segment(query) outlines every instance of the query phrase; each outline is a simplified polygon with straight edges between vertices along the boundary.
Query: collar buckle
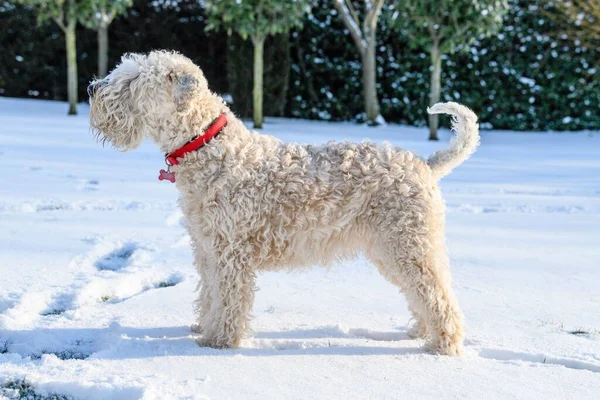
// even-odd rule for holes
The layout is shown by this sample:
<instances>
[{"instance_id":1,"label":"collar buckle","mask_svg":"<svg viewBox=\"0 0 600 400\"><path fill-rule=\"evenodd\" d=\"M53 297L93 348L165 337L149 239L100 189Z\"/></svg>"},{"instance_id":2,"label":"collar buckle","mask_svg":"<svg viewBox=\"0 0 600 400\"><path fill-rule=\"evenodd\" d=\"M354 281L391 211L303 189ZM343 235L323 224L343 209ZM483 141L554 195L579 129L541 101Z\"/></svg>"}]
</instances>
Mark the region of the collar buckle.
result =
<instances>
[{"instance_id":1,"label":"collar buckle","mask_svg":"<svg viewBox=\"0 0 600 400\"><path fill-rule=\"evenodd\" d=\"M170 170L170 168L171 166L176 165L178 164L175 158L168 154L166 155L165 156L165 163Z\"/></svg>"},{"instance_id":2,"label":"collar buckle","mask_svg":"<svg viewBox=\"0 0 600 400\"><path fill-rule=\"evenodd\" d=\"M180 148L170 153L165 154L165 163L167 166L167 170L161 170L160 173L159 180L168 180L175 183L175 173L170 171L170 167L180 163L176 160L188 153L200 149L221 132L223 128L227 125L227 119L225 113L223 113L212 122L204 132L203 135L197 135Z\"/></svg>"}]
</instances>

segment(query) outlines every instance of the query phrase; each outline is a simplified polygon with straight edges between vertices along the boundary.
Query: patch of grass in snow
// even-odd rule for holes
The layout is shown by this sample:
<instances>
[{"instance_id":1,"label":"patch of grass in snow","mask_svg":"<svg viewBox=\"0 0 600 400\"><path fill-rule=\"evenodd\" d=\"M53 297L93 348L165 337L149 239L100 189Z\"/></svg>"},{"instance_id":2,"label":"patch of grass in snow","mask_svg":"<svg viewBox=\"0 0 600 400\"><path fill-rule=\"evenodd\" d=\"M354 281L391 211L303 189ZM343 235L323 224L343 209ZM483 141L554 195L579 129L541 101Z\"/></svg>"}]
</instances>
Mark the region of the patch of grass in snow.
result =
<instances>
[{"instance_id":1,"label":"patch of grass in snow","mask_svg":"<svg viewBox=\"0 0 600 400\"><path fill-rule=\"evenodd\" d=\"M567 329L562 322L554 321L540 321L542 325L546 325L555 326L559 330L566 333L577 336L600 336L600 329L589 328L583 327L578 327L570 329Z\"/></svg>"},{"instance_id":2,"label":"patch of grass in snow","mask_svg":"<svg viewBox=\"0 0 600 400\"><path fill-rule=\"evenodd\" d=\"M586 331L582 329L577 329L575 330L567 332L574 335L586 335L590 333L591 332Z\"/></svg>"},{"instance_id":3,"label":"patch of grass in snow","mask_svg":"<svg viewBox=\"0 0 600 400\"><path fill-rule=\"evenodd\" d=\"M104 302L106 302L110 300L112 298L109 296L105 295L101 297L101 301Z\"/></svg>"},{"instance_id":4,"label":"patch of grass in snow","mask_svg":"<svg viewBox=\"0 0 600 400\"><path fill-rule=\"evenodd\" d=\"M155 288L164 288L171 287L175 286L183 281L183 277L179 274L172 274L164 280L159 282L155 284Z\"/></svg>"},{"instance_id":5,"label":"patch of grass in snow","mask_svg":"<svg viewBox=\"0 0 600 400\"><path fill-rule=\"evenodd\" d=\"M41 312L41 316L42 316L60 315L66 311L65 309L52 309L52 310L42 313Z\"/></svg>"},{"instance_id":6,"label":"patch of grass in snow","mask_svg":"<svg viewBox=\"0 0 600 400\"><path fill-rule=\"evenodd\" d=\"M12 400L26 400L72 400L72 397L55 393L44 395L37 393L32 385L24 379L10 380L0 386L0 395L4 398Z\"/></svg>"},{"instance_id":7,"label":"patch of grass in snow","mask_svg":"<svg viewBox=\"0 0 600 400\"><path fill-rule=\"evenodd\" d=\"M31 358L36 360L41 359L42 355L47 354L53 354L61 360L84 360L88 358L90 354L80 351L71 349L65 349L67 350L56 351L42 350L42 352L38 354L34 354L30 355Z\"/></svg>"},{"instance_id":8,"label":"patch of grass in snow","mask_svg":"<svg viewBox=\"0 0 600 400\"><path fill-rule=\"evenodd\" d=\"M568 331L566 331L570 334L578 336L579 336L600 335L600 330L594 329L580 328L576 328L576 329Z\"/></svg>"}]
</instances>

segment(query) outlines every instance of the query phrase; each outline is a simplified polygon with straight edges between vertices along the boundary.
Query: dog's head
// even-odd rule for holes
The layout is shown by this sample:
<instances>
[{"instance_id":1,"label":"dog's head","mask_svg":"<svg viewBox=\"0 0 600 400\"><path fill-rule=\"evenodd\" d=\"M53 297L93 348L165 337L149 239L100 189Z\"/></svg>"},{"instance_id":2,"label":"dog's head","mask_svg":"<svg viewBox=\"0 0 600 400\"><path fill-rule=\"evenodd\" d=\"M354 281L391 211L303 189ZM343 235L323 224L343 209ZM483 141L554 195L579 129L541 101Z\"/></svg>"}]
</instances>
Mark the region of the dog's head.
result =
<instances>
[{"instance_id":1,"label":"dog's head","mask_svg":"<svg viewBox=\"0 0 600 400\"><path fill-rule=\"evenodd\" d=\"M123 152L138 147L146 135L163 147L169 147L169 144L176 143L183 131L194 129L195 122L202 120L203 105L212 97L206 80L200 69L191 60L176 52L154 51L148 54L127 54L122 57L120 64L104 78L92 81L88 88L90 100L90 121L93 132L104 142L108 142Z\"/></svg>"}]
</instances>

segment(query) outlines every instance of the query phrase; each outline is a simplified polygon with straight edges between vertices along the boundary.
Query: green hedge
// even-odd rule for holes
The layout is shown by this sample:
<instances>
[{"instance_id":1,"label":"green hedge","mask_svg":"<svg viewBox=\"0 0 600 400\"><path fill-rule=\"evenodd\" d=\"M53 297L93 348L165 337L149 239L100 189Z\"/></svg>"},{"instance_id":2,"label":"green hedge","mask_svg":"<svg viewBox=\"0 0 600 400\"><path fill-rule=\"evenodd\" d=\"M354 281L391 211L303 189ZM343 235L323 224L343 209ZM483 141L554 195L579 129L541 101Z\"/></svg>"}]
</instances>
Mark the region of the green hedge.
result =
<instances>
[{"instance_id":1,"label":"green hedge","mask_svg":"<svg viewBox=\"0 0 600 400\"><path fill-rule=\"evenodd\" d=\"M109 27L110 52L109 57L109 69L113 68L125 52L146 52L156 49L175 49L187 55L202 68L213 90L227 92L227 75L223 67L228 61L224 51L227 47L227 35L220 33L204 33L206 25L203 10L196 0L180 0L176 2L150 2L143 0L136 0L125 16L117 18ZM35 9L0 1L0 47L2 54L0 65L0 95L6 96L66 100L66 64L64 36L56 24L50 21L37 26ZM79 85L79 99L84 102L87 98L86 87L97 71L97 36L95 31L77 26L77 42Z\"/></svg>"},{"instance_id":2,"label":"green hedge","mask_svg":"<svg viewBox=\"0 0 600 400\"><path fill-rule=\"evenodd\" d=\"M561 130L600 129L600 82L597 71L600 54L599 49L589 49L549 35L556 29L540 10L547 2L540 0L511 0L513 3L499 36L481 40L443 58L442 99L462 102L470 106L479 114L484 127L519 130ZM307 16L302 30L270 39L265 50L265 114L312 119L363 121L364 117L359 56L330 0L314 0L313 13ZM163 48L181 51L201 66L213 90L232 95L234 110L245 117L251 112L252 53L250 44L221 33L205 33L204 11L197 0L183 0L176 2L151 2L137 0L125 16L117 19L110 27L110 66L115 65L121 54ZM66 99L66 69L63 34L52 22L35 29L35 13L26 7L0 2L0 46L3 56L0 65L0 95L56 99ZM429 88L429 55L411 47L406 37L390 26L389 0L381 17L378 32L378 91L382 114L387 121L417 125L425 125ZM80 99L86 100L85 88L96 70L96 36L94 31L79 29L77 40L79 65Z\"/></svg>"},{"instance_id":3,"label":"green hedge","mask_svg":"<svg viewBox=\"0 0 600 400\"><path fill-rule=\"evenodd\" d=\"M550 35L556 28L540 10L547 2L538 0L529 1L514 1L507 16L499 36L482 40L444 57L442 80L442 99L462 102L470 106L479 114L484 127L499 129L528 130L561 130L600 129L600 84L596 67L600 58L599 50L578 46ZM300 118L364 121L359 57L336 12L330 5L328 0L318 0L302 31L294 36L292 42L292 67L287 109L288 115ZM378 90L382 114L388 121L420 125L426 124L425 109L428 103L430 63L428 54L412 49L406 38L389 26L389 10L381 15L378 33Z\"/></svg>"}]
</instances>

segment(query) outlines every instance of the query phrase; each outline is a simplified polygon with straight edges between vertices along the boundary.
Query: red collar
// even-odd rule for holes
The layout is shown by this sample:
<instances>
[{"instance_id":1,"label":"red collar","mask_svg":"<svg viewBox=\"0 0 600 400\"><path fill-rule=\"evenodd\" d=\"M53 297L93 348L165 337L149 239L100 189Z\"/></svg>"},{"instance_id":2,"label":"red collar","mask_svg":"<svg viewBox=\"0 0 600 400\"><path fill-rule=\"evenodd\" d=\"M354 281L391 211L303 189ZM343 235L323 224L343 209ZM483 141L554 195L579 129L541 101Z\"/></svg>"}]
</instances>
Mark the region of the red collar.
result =
<instances>
[{"instance_id":1,"label":"red collar","mask_svg":"<svg viewBox=\"0 0 600 400\"><path fill-rule=\"evenodd\" d=\"M170 153L166 154L165 159L168 166L177 165L180 163L176 160L183 157L188 153L200 149L213 138L218 135L227 123L227 119L225 114L221 114L205 131L202 135L197 136L181 147Z\"/></svg>"},{"instance_id":2,"label":"red collar","mask_svg":"<svg viewBox=\"0 0 600 400\"><path fill-rule=\"evenodd\" d=\"M188 153L195 151L201 148L220 133L227 123L226 115L223 113L206 129L202 135L197 136L181 147L170 153L167 153L165 157L165 161L168 167L166 171L162 170L160 171L159 180L168 180L175 183L175 174L169 170L172 165L178 165L179 163L178 159L183 157Z\"/></svg>"}]
</instances>

